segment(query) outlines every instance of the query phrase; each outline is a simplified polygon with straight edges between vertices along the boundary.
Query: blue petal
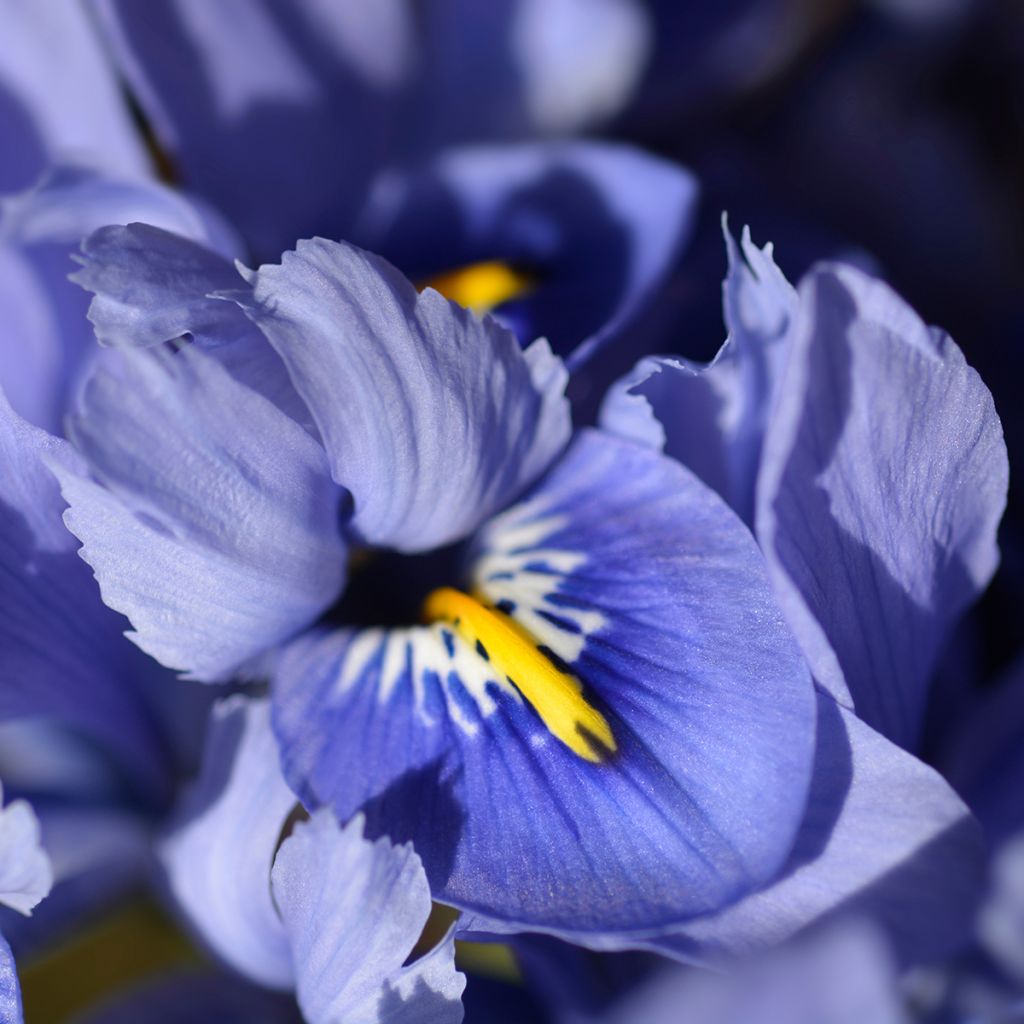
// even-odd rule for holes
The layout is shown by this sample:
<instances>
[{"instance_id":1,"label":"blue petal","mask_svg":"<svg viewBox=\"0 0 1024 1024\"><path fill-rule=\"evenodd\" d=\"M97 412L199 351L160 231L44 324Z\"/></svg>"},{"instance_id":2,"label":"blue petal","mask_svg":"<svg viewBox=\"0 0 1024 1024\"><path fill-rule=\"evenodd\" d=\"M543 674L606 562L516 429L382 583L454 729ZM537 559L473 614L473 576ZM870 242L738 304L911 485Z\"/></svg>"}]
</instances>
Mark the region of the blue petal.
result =
<instances>
[{"instance_id":1,"label":"blue petal","mask_svg":"<svg viewBox=\"0 0 1024 1024\"><path fill-rule=\"evenodd\" d=\"M363 837L363 820L359 816L342 829L327 809L317 812L309 822L300 822L279 849L272 872L272 890L289 938L296 971L297 998L306 1020L313 1024L332 1024L337 1021L430 1022L457 1024L463 1016L460 998L466 980L454 967L454 941L451 931L435 949L405 968L403 964L421 936L431 909L430 890L419 859L410 846L393 847L385 838L371 843Z\"/></svg>"},{"instance_id":2,"label":"blue petal","mask_svg":"<svg viewBox=\"0 0 1024 1024\"><path fill-rule=\"evenodd\" d=\"M57 467L68 509L65 522L83 543L82 556L94 569L106 602L128 616L135 631L129 637L163 664L208 681L228 676L244 661L294 634L334 601L344 583L345 551L338 528L338 491L329 478L323 450L301 427L256 393L232 379L222 366L193 345L174 353L155 350L123 352L118 365L94 373L83 396L83 410L70 425L75 442L89 461L90 478L79 465Z\"/></svg>"},{"instance_id":3,"label":"blue petal","mask_svg":"<svg viewBox=\"0 0 1024 1024\"><path fill-rule=\"evenodd\" d=\"M531 499L491 522L479 537L471 571L474 585L579 675L593 704L605 715L618 749L603 764L586 761L557 739L487 657L445 626L310 634L284 652L272 684L285 773L308 804L330 803L343 821L364 804L371 831L415 842L437 898L497 919L587 940L663 926L721 906L769 880L783 864L803 813L815 732L812 689L804 662L775 605L754 540L719 499L679 465L643 448L590 432L581 435Z\"/></svg>"},{"instance_id":4,"label":"blue petal","mask_svg":"<svg viewBox=\"0 0 1024 1024\"><path fill-rule=\"evenodd\" d=\"M9 946L2 936L0 936L0 1024L23 1024L23 1016L21 995L15 962Z\"/></svg>"},{"instance_id":5,"label":"blue petal","mask_svg":"<svg viewBox=\"0 0 1024 1024\"><path fill-rule=\"evenodd\" d=\"M894 961L883 937L863 922L846 921L803 941L747 963L730 974L680 968L663 970L596 1020L595 1024L742 1024L855 1024L910 1024Z\"/></svg>"},{"instance_id":6,"label":"blue petal","mask_svg":"<svg viewBox=\"0 0 1024 1024\"><path fill-rule=\"evenodd\" d=\"M498 305L494 313L516 331L522 345L545 336L573 372L604 346L621 337L668 274L691 233L696 215L697 183L683 168L624 146L569 142L467 148L449 151L416 172L384 178L360 227L359 241L390 259L414 280L426 280L439 273L482 261L499 260L536 275L536 283L524 296Z\"/></svg>"},{"instance_id":7,"label":"blue petal","mask_svg":"<svg viewBox=\"0 0 1024 1024\"><path fill-rule=\"evenodd\" d=\"M44 463L67 454L68 445L17 418L0 394L0 554L4 582L0 598L0 718L51 715L99 740L128 771L143 791L159 791L164 784L161 742L139 687L150 671L147 660L123 639L124 620L104 606L94 581L76 554L77 543L61 522L64 505L57 484Z\"/></svg>"},{"instance_id":8,"label":"blue petal","mask_svg":"<svg viewBox=\"0 0 1024 1024\"><path fill-rule=\"evenodd\" d=\"M17 800L0 809L0 903L27 915L49 893L53 880L53 874L49 858L41 847L39 822L29 804L22 800Z\"/></svg>"},{"instance_id":9,"label":"blue petal","mask_svg":"<svg viewBox=\"0 0 1024 1024\"><path fill-rule=\"evenodd\" d=\"M857 912L876 919L885 929L902 962L936 959L965 944L983 883L984 849L979 829L963 802L937 773L881 736L826 694L819 693L818 750L807 810L788 864L775 883L708 918L691 923L675 935L649 944L654 950L684 957L740 954L774 944L829 915Z\"/></svg>"},{"instance_id":10,"label":"blue petal","mask_svg":"<svg viewBox=\"0 0 1024 1024\"><path fill-rule=\"evenodd\" d=\"M294 981L288 941L268 886L271 867L286 819L296 801L280 774L275 741L270 729L267 703L234 697L217 706L210 722L202 771L161 843L160 856L168 874L171 890L191 926L222 959L246 976L270 988L289 989Z\"/></svg>"},{"instance_id":11,"label":"blue petal","mask_svg":"<svg viewBox=\"0 0 1024 1024\"><path fill-rule=\"evenodd\" d=\"M264 0L210 4L194 0L172 0L144 12L135 4L111 0L95 5L107 42L164 147L170 152L186 185L207 197L234 222L244 226L248 240L262 258L272 258L299 237L319 232L342 237L363 200L367 179L396 144L397 117L402 111L396 91L408 72L411 14L403 3L383 2L367 5L283 5Z\"/></svg>"},{"instance_id":12,"label":"blue petal","mask_svg":"<svg viewBox=\"0 0 1024 1024\"><path fill-rule=\"evenodd\" d=\"M62 417L97 354L92 329L86 318L87 296L67 280L81 239L103 225L143 221L190 238L227 257L236 254L238 242L218 217L181 195L155 183L125 180L67 166L49 173L33 190L0 201L0 259L3 263L2 296L7 313L0 327L0 379L15 409L32 422L59 435L62 431Z\"/></svg>"},{"instance_id":13,"label":"blue petal","mask_svg":"<svg viewBox=\"0 0 1024 1024\"><path fill-rule=\"evenodd\" d=\"M803 279L785 377L767 434L758 489L757 532L784 608L806 651L816 679L842 701L852 701L860 717L903 746L916 744L929 675L952 622L986 585L998 562L995 532L1006 501L1007 459L1001 428L988 391L950 338L928 327L885 285L848 266L822 266Z\"/></svg>"},{"instance_id":14,"label":"blue petal","mask_svg":"<svg viewBox=\"0 0 1024 1024\"><path fill-rule=\"evenodd\" d=\"M86 9L78 4L38 4L4 3L4 31L0 43L0 123L3 127L4 159L0 168L0 194L26 188L49 164L72 156L111 170L141 176L148 172L148 160L116 78Z\"/></svg>"},{"instance_id":15,"label":"blue petal","mask_svg":"<svg viewBox=\"0 0 1024 1024\"><path fill-rule=\"evenodd\" d=\"M681 461L720 494L748 524L753 524L755 487L768 418L774 404L788 348L786 331L796 312L796 294L772 260L771 245L757 249L745 228L740 247L725 229L730 268L723 287L725 320L730 334L713 362L705 366L681 358L661 357L643 359L632 372L609 391L601 412L601 426L612 433L648 444Z\"/></svg>"},{"instance_id":16,"label":"blue petal","mask_svg":"<svg viewBox=\"0 0 1024 1024\"><path fill-rule=\"evenodd\" d=\"M386 261L345 244L318 239L301 243L277 265L264 265L252 276L253 292L235 296L279 353L318 426L330 459L332 476L354 497L353 528L368 542L408 552L434 548L466 536L487 516L511 501L542 472L567 441L570 429L568 406L563 396L566 377L561 363L541 340L522 353L512 335L489 318L480 319L429 289L421 295Z\"/></svg>"},{"instance_id":17,"label":"blue petal","mask_svg":"<svg viewBox=\"0 0 1024 1024\"><path fill-rule=\"evenodd\" d=\"M977 924L978 942L1008 974L1020 984L1024 982L1024 883L1024 834L1018 834L1001 846L997 852L992 868L990 890L979 912Z\"/></svg>"}]
</instances>

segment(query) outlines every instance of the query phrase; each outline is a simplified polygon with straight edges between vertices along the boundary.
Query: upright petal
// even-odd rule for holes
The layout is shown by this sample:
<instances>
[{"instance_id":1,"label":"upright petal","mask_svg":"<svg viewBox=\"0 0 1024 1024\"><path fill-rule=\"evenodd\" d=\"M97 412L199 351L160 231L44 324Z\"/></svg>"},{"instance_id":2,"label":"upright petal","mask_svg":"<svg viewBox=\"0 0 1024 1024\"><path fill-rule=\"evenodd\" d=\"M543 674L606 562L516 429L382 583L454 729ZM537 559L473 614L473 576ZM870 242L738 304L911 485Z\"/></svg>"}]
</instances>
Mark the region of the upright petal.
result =
<instances>
[{"instance_id":1,"label":"upright petal","mask_svg":"<svg viewBox=\"0 0 1024 1024\"><path fill-rule=\"evenodd\" d=\"M19 419L0 394L0 566L4 585L0 589L0 717L52 716L97 740L127 770L126 775L152 796L166 785L163 741L141 691L143 679L155 666L123 639L124 619L103 605L95 582L76 554L77 543L61 521L65 505L46 462L67 455L67 444Z\"/></svg>"},{"instance_id":2,"label":"upright petal","mask_svg":"<svg viewBox=\"0 0 1024 1024\"><path fill-rule=\"evenodd\" d=\"M4 140L4 158L0 165L0 194L28 187L50 163L75 157L106 169L141 177L149 170L145 150L104 49L83 4L41 4L17 0L4 0L0 7L4 30L0 42L0 131Z\"/></svg>"},{"instance_id":3,"label":"upright petal","mask_svg":"<svg viewBox=\"0 0 1024 1024\"><path fill-rule=\"evenodd\" d=\"M70 430L88 466L79 461L56 467L69 509L66 524L83 543L82 555L94 570L107 603L127 615L135 631L129 637L164 664L208 681L228 676L242 663L305 626L338 597L345 575L345 548L339 532L339 491L330 480L323 449L296 423L261 396L232 378L220 364L193 345L174 353L158 350L124 352L119 363L93 374Z\"/></svg>"},{"instance_id":4,"label":"upright petal","mask_svg":"<svg viewBox=\"0 0 1024 1024\"><path fill-rule=\"evenodd\" d=\"M327 450L333 476L354 498L353 528L367 542L409 552L434 548L464 537L489 515L506 505L543 471L569 438L569 408L564 398L565 372L542 340L521 353L513 335L487 316L482 320L428 288L422 295L386 261L346 244L318 239L302 242L277 265L264 265L251 277L252 291L234 295L279 353L316 422Z\"/></svg>"},{"instance_id":5,"label":"upright petal","mask_svg":"<svg viewBox=\"0 0 1024 1024\"><path fill-rule=\"evenodd\" d=\"M530 498L489 523L477 538L469 572L478 600L446 590L427 603L441 617L431 626L311 633L284 651L272 687L285 773L309 805L330 804L343 821L364 806L371 833L413 840L438 899L520 926L603 944L717 908L774 877L788 853L804 809L814 737L812 688L805 664L777 609L753 538L718 498L677 463L634 445L590 432L582 434Z\"/></svg>"},{"instance_id":6,"label":"upright petal","mask_svg":"<svg viewBox=\"0 0 1024 1024\"><path fill-rule=\"evenodd\" d=\"M272 890L291 944L299 1006L309 1024L331 1024L342 1021L371 1021L389 1024L420 1022L458 1024L464 1016L460 999L466 980L454 967L454 940L451 931L434 950L407 966L402 966L420 937L431 910L430 891L420 860L410 845L394 847L387 839L364 840L362 817L356 817L343 830L327 809L317 812L309 822L299 822L276 856L272 876Z\"/></svg>"},{"instance_id":7,"label":"upright petal","mask_svg":"<svg viewBox=\"0 0 1024 1024\"><path fill-rule=\"evenodd\" d=\"M818 744L807 811L788 863L776 882L716 914L689 924L675 934L650 943L650 949L680 956L732 956L771 946L830 915L855 912L873 918L883 927L903 964L935 959L963 946L969 938L972 918L984 884L984 849L979 829L964 804L937 773L881 736L825 693L819 693Z\"/></svg>"},{"instance_id":8,"label":"upright petal","mask_svg":"<svg viewBox=\"0 0 1024 1024\"><path fill-rule=\"evenodd\" d=\"M27 915L47 894L52 886L53 876L49 859L41 845L39 823L29 804L22 800L17 800L0 809L0 903Z\"/></svg>"},{"instance_id":9,"label":"upright petal","mask_svg":"<svg viewBox=\"0 0 1024 1024\"><path fill-rule=\"evenodd\" d=\"M849 266L821 266L802 280L786 372L765 441L757 503L757 532L786 612L807 653L816 679L841 700L851 701L860 717L901 745L912 747L917 742L928 679L950 624L989 581L999 558L994 535L1006 501L1007 459L1001 428L988 391L950 338L926 327L890 289Z\"/></svg>"},{"instance_id":10,"label":"upright petal","mask_svg":"<svg viewBox=\"0 0 1024 1024\"><path fill-rule=\"evenodd\" d=\"M269 884L270 870L286 820L296 801L280 774L275 741L269 727L269 710L265 702L233 697L217 706L211 719L201 773L169 827L159 849L172 892L190 925L223 960L250 978L271 988L289 989L294 981L288 940L275 907Z\"/></svg>"},{"instance_id":11,"label":"upright petal","mask_svg":"<svg viewBox=\"0 0 1024 1024\"><path fill-rule=\"evenodd\" d=\"M765 434L788 349L785 335L796 310L796 294L774 263L770 245L758 250L745 228L739 247L725 228L729 270L723 286L723 305L729 336L713 362L704 366L676 357L648 357L608 392L600 416L604 430L649 444L682 462L726 499L747 524L753 524L755 487Z\"/></svg>"}]
</instances>

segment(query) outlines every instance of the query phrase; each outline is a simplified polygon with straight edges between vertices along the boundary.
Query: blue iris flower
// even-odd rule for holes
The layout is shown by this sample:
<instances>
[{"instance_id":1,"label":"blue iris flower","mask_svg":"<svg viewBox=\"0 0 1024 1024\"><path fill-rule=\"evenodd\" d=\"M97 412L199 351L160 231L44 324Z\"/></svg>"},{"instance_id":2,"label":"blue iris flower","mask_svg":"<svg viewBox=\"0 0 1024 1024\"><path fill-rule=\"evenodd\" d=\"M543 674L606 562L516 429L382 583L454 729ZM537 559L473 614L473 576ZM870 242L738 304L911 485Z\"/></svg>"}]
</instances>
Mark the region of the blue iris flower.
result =
<instances>
[{"instance_id":1,"label":"blue iris flower","mask_svg":"<svg viewBox=\"0 0 1024 1024\"><path fill-rule=\"evenodd\" d=\"M316 240L240 279L220 307L230 329L225 343L125 352L120 366L95 373L70 428L84 462L59 468L73 529L109 603L129 616L137 643L167 665L203 679L222 679L271 661L276 726L288 779L310 807L329 804L343 821L365 807L369 831L414 841L438 898L517 926L548 929L604 944L716 909L774 876L789 849L806 798L814 728L813 696L805 665L773 602L760 553L742 524L711 492L671 459L591 430L571 440L564 368L542 340L524 350L494 319L476 317L428 289L421 295L386 262L345 244ZM386 630L317 624L343 590L351 548L370 546L412 555L458 542L468 545L462 570L441 582L468 588L427 603L433 623ZM530 688L537 666L547 666L554 690ZM118 262L112 256L85 271L98 279ZM239 308L258 333L235 331ZM263 393L250 385L257 365Z\"/></svg>"}]
</instances>

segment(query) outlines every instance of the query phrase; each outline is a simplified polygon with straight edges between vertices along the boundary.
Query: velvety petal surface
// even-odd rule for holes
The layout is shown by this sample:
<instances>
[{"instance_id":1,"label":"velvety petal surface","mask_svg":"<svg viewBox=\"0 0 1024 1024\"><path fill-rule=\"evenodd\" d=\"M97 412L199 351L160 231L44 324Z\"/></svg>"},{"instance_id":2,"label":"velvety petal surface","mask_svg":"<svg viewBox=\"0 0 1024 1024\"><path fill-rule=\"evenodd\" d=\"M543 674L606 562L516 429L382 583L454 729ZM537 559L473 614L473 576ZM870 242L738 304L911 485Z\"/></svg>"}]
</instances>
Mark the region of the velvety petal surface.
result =
<instances>
[{"instance_id":1,"label":"velvety petal surface","mask_svg":"<svg viewBox=\"0 0 1024 1024\"><path fill-rule=\"evenodd\" d=\"M4 157L0 171L0 194L27 188L49 164L73 157L113 171L142 176L148 172L149 162L112 68L84 4L38 4L22 0L3 0L0 11L4 29L0 44L0 135L4 140Z\"/></svg>"},{"instance_id":2,"label":"velvety petal surface","mask_svg":"<svg viewBox=\"0 0 1024 1024\"><path fill-rule=\"evenodd\" d=\"M342 821L364 806L370 833L414 842L437 898L507 922L596 942L708 912L764 883L781 868L803 814L814 742L814 704L808 670L775 604L754 539L719 499L679 464L645 448L586 431L528 499L489 523L476 538L466 574L481 599L520 631L542 662L583 681L575 700L530 659L507 664L485 628L474 641L449 620L407 629L317 630L294 642L279 660L272 693L285 773L308 806L331 804Z\"/></svg>"},{"instance_id":3,"label":"velvety petal surface","mask_svg":"<svg viewBox=\"0 0 1024 1024\"><path fill-rule=\"evenodd\" d=\"M51 864L41 845L39 822L29 804L22 800L17 800L0 809L0 903L27 915L50 891L53 879Z\"/></svg>"},{"instance_id":4,"label":"velvety petal surface","mask_svg":"<svg viewBox=\"0 0 1024 1024\"><path fill-rule=\"evenodd\" d=\"M150 669L145 658L121 636L126 622L103 604L93 578L76 554L77 542L61 522L65 504L47 463L68 454L66 443L25 422L12 411L0 393L0 661L0 717L51 716L99 741L143 793L160 793L165 785L162 738L138 687Z\"/></svg>"},{"instance_id":5,"label":"velvety petal surface","mask_svg":"<svg viewBox=\"0 0 1024 1024\"><path fill-rule=\"evenodd\" d=\"M984 847L976 821L948 784L934 771L880 735L825 693L818 693L817 749L807 811L790 858L778 881L712 916L689 924L676 935L651 944L653 950L681 956L731 956L774 945L827 915L856 912L875 919L884 929L902 963L935 959L965 945L984 880Z\"/></svg>"},{"instance_id":6,"label":"velvety petal surface","mask_svg":"<svg viewBox=\"0 0 1024 1024\"><path fill-rule=\"evenodd\" d=\"M523 345L543 335L574 372L604 345L613 343L640 314L664 280L689 239L695 221L698 187L694 177L683 168L626 146L588 142L466 147L450 150L412 172L384 176L358 229L359 243L391 260L415 281L428 281L437 274L499 260L526 277L520 293L498 302L494 314L515 332Z\"/></svg>"},{"instance_id":7,"label":"velvety petal surface","mask_svg":"<svg viewBox=\"0 0 1024 1024\"><path fill-rule=\"evenodd\" d=\"M278 851L272 874L272 891L289 938L296 975L296 995L305 1018L311 1024L356 1021L456 1024L464 1017L460 998L466 979L454 969L454 940L450 932L436 948L407 966L402 966L420 937L431 910L430 890L420 860L409 844L395 847L386 839L365 840L363 817L357 816L341 830L331 811L324 809L297 825Z\"/></svg>"},{"instance_id":8,"label":"velvety petal surface","mask_svg":"<svg viewBox=\"0 0 1024 1024\"><path fill-rule=\"evenodd\" d=\"M322 448L298 425L267 400L230 376L222 365L193 345L174 352L159 350L123 352L118 362L93 374L83 395L82 409L69 426L75 443L88 464L67 464L57 469L68 505L66 524L83 543L82 556L93 568L107 603L129 617L134 641L163 664L208 681L228 676L242 663L305 626L336 598L345 580L345 549L338 528L338 488L331 482Z\"/></svg>"},{"instance_id":9,"label":"velvety petal surface","mask_svg":"<svg viewBox=\"0 0 1024 1024\"><path fill-rule=\"evenodd\" d=\"M521 352L513 335L488 317L479 318L430 289L418 296L412 285L385 260L346 244L314 239L285 254L280 265L265 265L251 276L252 291L233 295L282 357L323 438L334 479L351 493L355 505L351 526L368 543L409 551L427 550L466 537L484 518L506 505L545 469L568 439L570 424L563 366L542 340Z\"/></svg>"},{"instance_id":10,"label":"velvety petal surface","mask_svg":"<svg viewBox=\"0 0 1024 1024\"><path fill-rule=\"evenodd\" d=\"M902 745L913 746L917 740L928 678L951 623L986 585L998 562L995 533L1006 500L1007 458L1001 429L989 392L949 337L928 327L887 286L848 266L820 266L801 282L787 368L765 442L758 489L757 531L787 616L800 637L816 679L841 700L851 701L862 719Z\"/></svg>"},{"instance_id":11,"label":"velvety petal surface","mask_svg":"<svg viewBox=\"0 0 1024 1024\"><path fill-rule=\"evenodd\" d=\"M293 983L292 960L269 884L271 866L288 815L295 806L295 798L281 776L267 703L234 696L216 707L209 727L201 774L184 800L159 849L172 893L191 927L225 962L255 981L272 988L289 989Z\"/></svg>"},{"instance_id":12,"label":"velvety petal surface","mask_svg":"<svg viewBox=\"0 0 1024 1024\"><path fill-rule=\"evenodd\" d=\"M704 366L682 358L652 357L643 359L629 375L611 388L602 406L601 425L604 430L651 445L682 462L725 498L748 525L753 523L755 489L764 437L788 350L786 333L796 311L796 294L773 261L771 244L759 250L745 228L739 245L725 229L729 268L723 287L723 308L729 336L713 362Z\"/></svg>"}]
</instances>

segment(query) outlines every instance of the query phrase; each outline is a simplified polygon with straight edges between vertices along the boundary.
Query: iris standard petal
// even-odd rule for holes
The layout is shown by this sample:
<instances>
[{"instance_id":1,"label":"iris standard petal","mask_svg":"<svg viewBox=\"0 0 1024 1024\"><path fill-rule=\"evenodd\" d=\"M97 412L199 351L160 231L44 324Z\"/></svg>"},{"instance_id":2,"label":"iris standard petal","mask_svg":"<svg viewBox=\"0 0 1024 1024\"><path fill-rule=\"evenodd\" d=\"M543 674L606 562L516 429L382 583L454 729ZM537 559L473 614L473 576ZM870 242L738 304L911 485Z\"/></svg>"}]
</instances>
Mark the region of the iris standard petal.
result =
<instances>
[{"instance_id":1,"label":"iris standard petal","mask_svg":"<svg viewBox=\"0 0 1024 1024\"><path fill-rule=\"evenodd\" d=\"M39 822L29 804L23 800L17 800L0 809L0 903L27 915L49 892L54 880L49 858L41 846Z\"/></svg>"},{"instance_id":2,"label":"iris standard petal","mask_svg":"<svg viewBox=\"0 0 1024 1024\"><path fill-rule=\"evenodd\" d=\"M171 891L190 925L223 960L256 982L274 988L289 989L294 981L288 941L272 897L269 882L270 870L285 822L296 801L281 775L275 741L269 726L269 709L266 702L234 697L216 706L210 721L202 769L160 845L160 858L167 872Z\"/></svg>"},{"instance_id":3,"label":"iris standard petal","mask_svg":"<svg viewBox=\"0 0 1024 1024\"><path fill-rule=\"evenodd\" d=\"M0 392L0 562L3 584L0 588L0 718L51 716L99 741L126 770L126 775L149 795L161 792L166 781L162 759L163 743L139 688L151 664L121 636L126 622L103 604L94 581L76 554L77 542L61 522L65 504L46 463L67 454L69 446L15 415Z\"/></svg>"},{"instance_id":4,"label":"iris standard petal","mask_svg":"<svg viewBox=\"0 0 1024 1024\"><path fill-rule=\"evenodd\" d=\"M689 239L696 217L698 186L692 175L681 167L626 146L589 142L466 147L447 151L417 170L383 177L360 224L358 240L395 263L413 280L428 281L440 274L482 263L501 262L521 273L525 282L519 293L497 300L495 315L515 331L523 345L545 336L574 372L603 346L614 343L639 315L668 274Z\"/></svg>"},{"instance_id":5,"label":"iris standard petal","mask_svg":"<svg viewBox=\"0 0 1024 1024\"><path fill-rule=\"evenodd\" d=\"M118 172L141 176L149 170L145 150L104 49L85 7L77 4L37 4L14 0L4 0L0 7L4 30L0 45L0 131L4 139L4 159L0 168L0 194L28 187L48 164L73 156Z\"/></svg>"},{"instance_id":6,"label":"iris standard petal","mask_svg":"<svg viewBox=\"0 0 1024 1024\"><path fill-rule=\"evenodd\" d=\"M786 333L796 311L796 293L774 263L770 244L759 250L745 228L739 245L725 228L729 268L723 287L723 307L729 335L713 362L704 366L675 356L643 359L629 375L610 389L600 412L603 429L653 446L685 464L728 501L745 522L753 524L755 488L765 433L788 350Z\"/></svg>"},{"instance_id":7,"label":"iris standard petal","mask_svg":"<svg viewBox=\"0 0 1024 1024\"><path fill-rule=\"evenodd\" d=\"M490 318L479 318L429 289L421 295L387 261L346 244L314 239L285 254L280 265L265 265L251 276L252 291L234 295L278 352L315 420L327 450L333 476L354 498L353 528L366 542L409 552L430 549L465 537L486 517L509 503L546 468L568 440L570 424L564 367L541 340L522 353L513 335Z\"/></svg>"},{"instance_id":8,"label":"iris standard petal","mask_svg":"<svg viewBox=\"0 0 1024 1024\"><path fill-rule=\"evenodd\" d=\"M387 839L365 840L361 815L341 829L330 810L322 809L307 822L298 823L277 854L272 874L272 891L290 942L295 971L297 999L307 1022L318 1024L354 1020L391 1024L421 1022L456 1024L464 1017L460 997L466 981L454 966L454 941L451 932L431 952L407 966L402 967L422 933L431 909L430 890L418 856L409 845L394 847Z\"/></svg>"},{"instance_id":9,"label":"iris standard petal","mask_svg":"<svg viewBox=\"0 0 1024 1024\"><path fill-rule=\"evenodd\" d=\"M83 543L82 555L94 570L107 603L129 617L134 641L163 664L208 681L228 676L242 663L305 626L338 596L345 576L345 546L339 534L339 492L330 479L323 449L297 424L268 401L232 378L220 364L193 345L176 352L157 350L123 352L117 364L94 373L84 393L82 411L70 424L71 434L89 465L69 464L56 468L67 504L66 524Z\"/></svg>"},{"instance_id":10,"label":"iris standard petal","mask_svg":"<svg viewBox=\"0 0 1024 1024\"><path fill-rule=\"evenodd\" d=\"M477 538L470 574L477 600L445 590L426 603L441 621L403 630L354 630L308 634L283 653L272 688L285 773L309 805L331 804L342 821L364 806L371 833L414 840L437 898L509 922L597 943L715 909L773 877L787 855L804 809L814 737L814 703L805 663L774 602L754 539L716 496L677 463L638 446L586 431L530 498L489 523Z\"/></svg>"},{"instance_id":11,"label":"iris standard petal","mask_svg":"<svg viewBox=\"0 0 1024 1024\"><path fill-rule=\"evenodd\" d=\"M0 935L0 1024L23 1024L22 999L14 958L8 943Z\"/></svg>"},{"instance_id":12,"label":"iris standard petal","mask_svg":"<svg viewBox=\"0 0 1024 1024\"><path fill-rule=\"evenodd\" d=\"M690 923L675 936L650 944L657 951L686 957L701 954L737 955L775 944L828 915L859 912L881 923L902 963L932 960L964 945L970 933L971 922L984 882L984 847L978 825L950 786L933 770L884 738L825 693L819 693L818 741L807 811L787 866L775 883L710 917Z\"/></svg>"},{"instance_id":13,"label":"iris standard petal","mask_svg":"<svg viewBox=\"0 0 1024 1024\"><path fill-rule=\"evenodd\" d=\"M901 745L912 747L918 738L928 677L951 623L986 585L998 562L995 533L1006 501L1007 459L1001 428L988 391L950 338L926 326L887 286L848 266L819 266L802 281L785 376L765 441L756 512L757 532L788 618L799 634L816 679L841 700L851 700L860 717Z\"/></svg>"}]
</instances>

